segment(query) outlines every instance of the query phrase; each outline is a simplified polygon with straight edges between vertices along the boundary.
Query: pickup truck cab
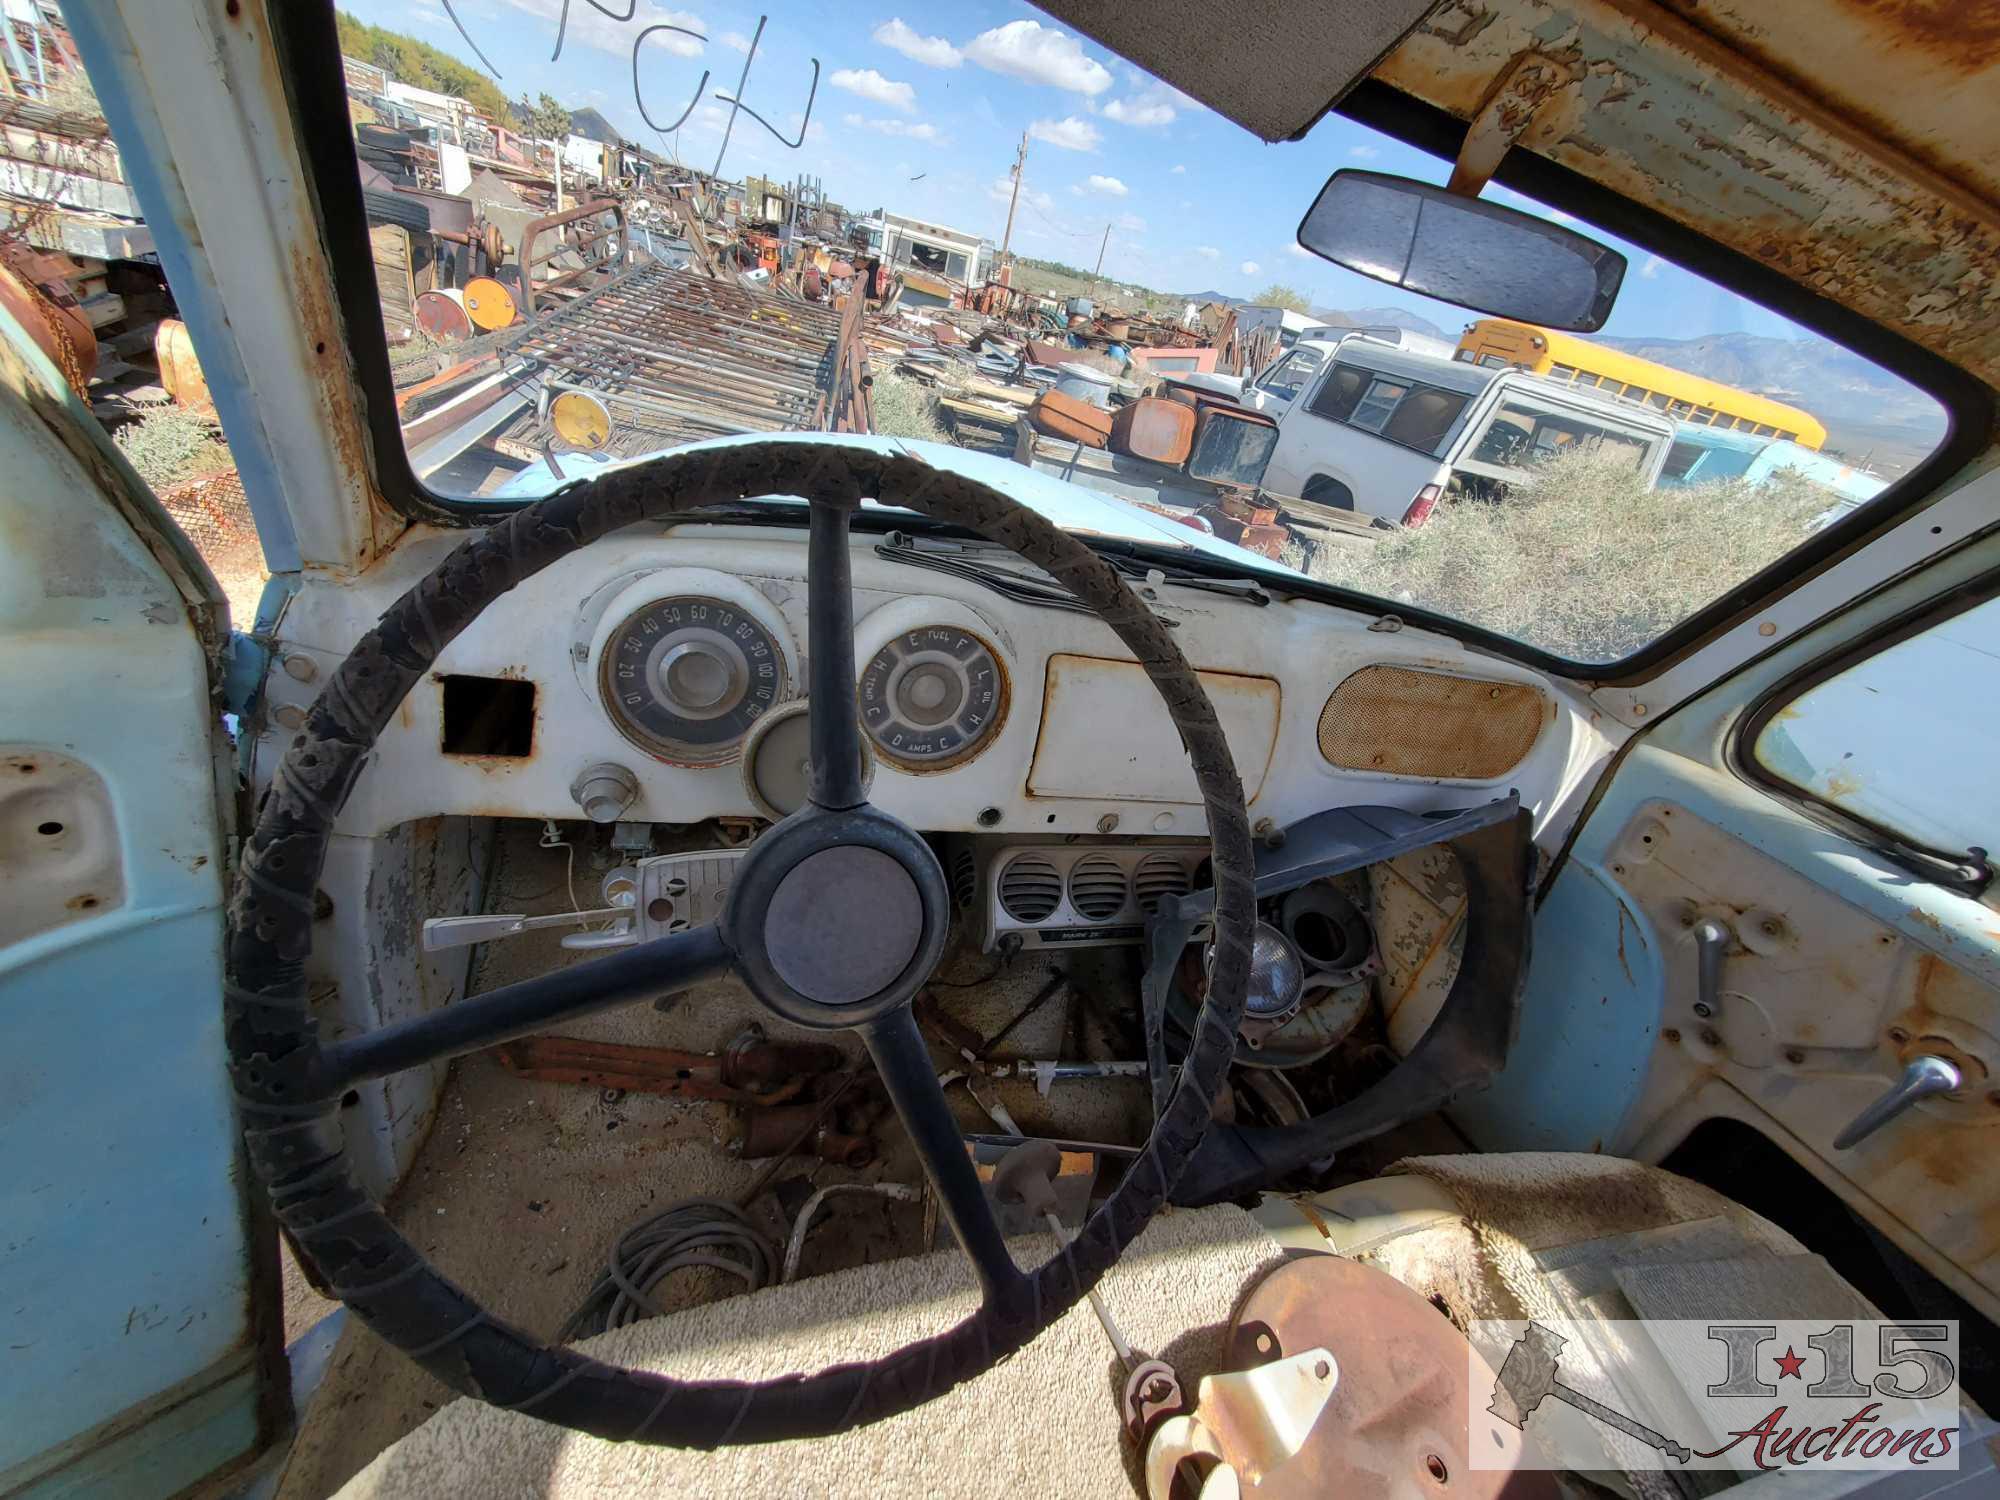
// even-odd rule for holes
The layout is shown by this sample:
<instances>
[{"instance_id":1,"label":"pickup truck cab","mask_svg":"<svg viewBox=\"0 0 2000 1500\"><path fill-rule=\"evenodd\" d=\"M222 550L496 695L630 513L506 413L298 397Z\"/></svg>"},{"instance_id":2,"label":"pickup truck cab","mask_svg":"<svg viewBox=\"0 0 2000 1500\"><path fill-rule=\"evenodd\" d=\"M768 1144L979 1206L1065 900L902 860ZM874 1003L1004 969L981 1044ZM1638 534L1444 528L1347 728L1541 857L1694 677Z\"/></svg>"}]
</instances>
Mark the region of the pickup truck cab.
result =
<instances>
[{"instance_id":1,"label":"pickup truck cab","mask_svg":"<svg viewBox=\"0 0 2000 1500\"><path fill-rule=\"evenodd\" d=\"M1532 461L1583 443L1628 449L1649 486L1657 479L1675 436L1671 422L1642 408L1594 397L1519 370L1484 368L1428 354L1405 351L1367 337L1351 337L1330 346L1300 346L1284 363L1317 353L1325 367L1308 378L1282 409L1277 443L1264 476L1265 491L1350 509L1393 524L1418 525L1444 496L1491 498L1522 479Z\"/></svg>"}]
</instances>

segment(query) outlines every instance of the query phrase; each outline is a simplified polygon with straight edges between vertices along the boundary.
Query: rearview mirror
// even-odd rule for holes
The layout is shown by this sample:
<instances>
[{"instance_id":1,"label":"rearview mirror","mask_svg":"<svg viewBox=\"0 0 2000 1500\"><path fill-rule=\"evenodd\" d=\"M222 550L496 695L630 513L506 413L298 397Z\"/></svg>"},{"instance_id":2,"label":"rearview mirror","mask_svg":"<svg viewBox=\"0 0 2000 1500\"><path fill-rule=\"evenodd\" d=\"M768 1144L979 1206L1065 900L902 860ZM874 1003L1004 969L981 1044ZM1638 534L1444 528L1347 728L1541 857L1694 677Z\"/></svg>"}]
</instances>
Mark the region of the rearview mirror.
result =
<instances>
[{"instance_id":1,"label":"rearview mirror","mask_svg":"<svg viewBox=\"0 0 2000 1500\"><path fill-rule=\"evenodd\" d=\"M1498 204L1464 198L1443 188L1386 174L1344 169L1333 174L1301 222L1298 243L1337 265L1399 288L1487 314L1575 332L1595 332L1607 320L1627 265L1624 255L1584 235Z\"/></svg>"}]
</instances>

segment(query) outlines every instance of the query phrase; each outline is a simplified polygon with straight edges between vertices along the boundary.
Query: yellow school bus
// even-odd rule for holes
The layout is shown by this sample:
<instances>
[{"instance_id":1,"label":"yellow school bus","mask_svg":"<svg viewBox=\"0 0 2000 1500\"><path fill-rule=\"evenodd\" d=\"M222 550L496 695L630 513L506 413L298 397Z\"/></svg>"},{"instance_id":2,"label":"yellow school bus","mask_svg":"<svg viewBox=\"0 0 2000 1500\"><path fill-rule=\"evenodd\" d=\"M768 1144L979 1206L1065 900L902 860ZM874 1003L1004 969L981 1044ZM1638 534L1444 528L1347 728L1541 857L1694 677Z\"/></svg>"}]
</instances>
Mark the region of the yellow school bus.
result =
<instances>
[{"instance_id":1,"label":"yellow school bus","mask_svg":"<svg viewBox=\"0 0 2000 1500\"><path fill-rule=\"evenodd\" d=\"M1458 346L1457 359L1483 366L1519 365L1541 375L1651 405L1678 421L1789 440L1809 449L1821 449L1828 435L1822 423L1801 409L1693 375L1566 334L1510 320L1491 318L1470 323Z\"/></svg>"}]
</instances>

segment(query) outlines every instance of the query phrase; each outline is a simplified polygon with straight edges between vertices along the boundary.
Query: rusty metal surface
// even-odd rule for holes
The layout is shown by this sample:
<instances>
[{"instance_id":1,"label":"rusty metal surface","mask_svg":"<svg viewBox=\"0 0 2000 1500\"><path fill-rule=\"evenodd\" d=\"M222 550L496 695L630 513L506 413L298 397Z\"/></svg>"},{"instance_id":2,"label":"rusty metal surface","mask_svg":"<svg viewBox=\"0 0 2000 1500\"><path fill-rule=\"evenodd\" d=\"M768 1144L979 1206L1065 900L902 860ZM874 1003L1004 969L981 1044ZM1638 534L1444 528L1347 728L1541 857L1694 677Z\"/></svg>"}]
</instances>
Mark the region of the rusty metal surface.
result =
<instances>
[{"instance_id":1,"label":"rusty metal surface","mask_svg":"<svg viewBox=\"0 0 2000 1500\"><path fill-rule=\"evenodd\" d=\"M857 1168L874 1159L876 1144L869 1136L839 1131L822 1122L821 1104L795 1104L743 1109L730 1148L734 1155L747 1160L768 1159L807 1150L825 1162Z\"/></svg>"},{"instance_id":2,"label":"rusty metal surface","mask_svg":"<svg viewBox=\"0 0 2000 1500\"><path fill-rule=\"evenodd\" d=\"M522 313L533 318L539 303L545 308L552 293L588 278L608 275L622 263L628 244L625 205L614 199L600 199L530 221L523 229L519 254ZM567 251L578 263L539 280L536 273L556 262Z\"/></svg>"},{"instance_id":3,"label":"rusty metal surface","mask_svg":"<svg viewBox=\"0 0 2000 1500\"><path fill-rule=\"evenodd\" d=\"M1519 764L1533 747L1544 725L1554 721L1555 704L1533 684L1470 678L1397 666L1367 666L1345 678L1327 699L1318 721L1317 738L1321 755L1332 765L1387 775L1483 780L1501 776Z\"/></svg>"},{"instance_id":4,"label":"rusty metal surface","mask_svg":"<svg viewBox=\"0 0 2000 1500\"><path fill-rule=\"evenodd\" d=\"M1225 1363L1241 1370L1320 1347L1332 1352L1339 1370L1335 1390L1299 1453L1244 1493L1280 1499L1360 1494L1387 1500L1432 1500L1445 1493L1462 1500L1552 1500L1557 1493L1549 1472L1471 1467L1470 1445L1476 1442L1491 1462L1517 1461L1530 1438L1484 1411L1494 1377L1460 1331L1427 1300L1383 1271L1334 1255L1307 1255L1284 1261L1251 1288L1233 1316L1225 1346Z\"/></svg>"},{"instance_id":5,"label":"rusty metal surface","mask_svg":"<svg viewBox=\"0 0 2000 1500\"><path fill-rule=\"evenodd\" d=\"M1976 8L1896 0L1701 6L1702 27L1647 0L1448 0L1376 68L1376 78L1469 121L1517 58L1532 51L1571 69L1570 132L1537 148L1548 158L1762 262L1808 289L1853 308L1991 382L2000 381L2000 343L1991 332L2000 313L2000 217L1992 110L1971 105L1968 93L1987 100L2000 41Z\"/></svg>"},{"instance_id":6,"label":"rusty metal surface","mask_svg":"<svg viewBox=\"0 0 2000 1500\"><path fill-rule=\"evenodd\" d=\"M1933 1272L1961 1278L1954 1287L1984 1312L2000 1304L2000 1092L2000 988L1977 976L1978 948L1942 926L1916 939L1832 893L1824 884L1677 801L1639 803L1610 846L1605 869L1631 902L1638 920L1620 924L1620 957L1642 981L1659 973L1659 1038L1642 1091L1608 1150L1655 1160L1708 1115L1731 1113L1778 1141ZM1869 1138L1844 1150L1831 1145L1846 1125L1893 1084L1910 1057L1928 1053L1951 1060L1966 1082L1959 1091L1924 1099ZM1701 996L1695 931L1710 920L1729 934L1712 1003Z\"/></svg>"},{"instance_id":7,"label":"rusty metal surface","mask_svg":"<svg viewBox=\"0 0 2000 1500\"><path fill-rule=\"evenodd\" d=\"M814 430L832 407L842 315L825 308L787 301L657 263L638 268L521 328L506 352L509 359L529 359L546 368L550 390L585 389L605 401L613 416L611 452L620 458L717 435L757 431Z\"/></svg>"},{"instance_id":8,"label":"rusty metal surface","mask_svg":"<svg viewBox=\"0 0 2000 1500\"><path fill-rule=\"evenodd\" d=\"M773 1044L740 1039L716 1055L547 1035L524 1038L492 1049L505 1068L523 1078L607 1089L744 1104L773 1103L796 1097L814 1078L838 1068L842 1059L837 1048L822 1044Z\"/></svg>"}]
</instances>

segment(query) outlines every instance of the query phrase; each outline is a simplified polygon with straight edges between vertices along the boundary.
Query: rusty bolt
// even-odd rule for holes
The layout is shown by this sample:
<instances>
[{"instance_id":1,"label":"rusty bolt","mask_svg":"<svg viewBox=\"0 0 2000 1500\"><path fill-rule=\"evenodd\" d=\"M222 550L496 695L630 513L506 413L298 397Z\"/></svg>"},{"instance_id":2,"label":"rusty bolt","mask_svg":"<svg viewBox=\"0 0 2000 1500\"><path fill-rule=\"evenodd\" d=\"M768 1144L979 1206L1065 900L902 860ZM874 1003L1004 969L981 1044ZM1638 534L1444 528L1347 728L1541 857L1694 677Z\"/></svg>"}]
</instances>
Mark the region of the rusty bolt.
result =
<instances>
[{"instance_id":1,"label":"rusty bolt","mask_svg":"<svg viewBox=\"0 0 2000 1500\"><path fill-rule=\"evenodd\" d=\"M1665 1028L1660 1034L1662 1041L1670 1045L1678 1045L1681 1040L1681 1035L1677 1028Z\"/></svg>"},{"instance_id":2,"label":"rusty bolt","mask_svg":"<svg viewBox=\"0 0 2000 1500\"><path fill-rule=\"evenodd\" d=\"M283 659L282 664L285 671L291 678L302 683L312 681L317 675L317 665L310 657L301 653L289 653Z\"/></svg>"},{"instance_id":3,"label":"rusty bolt","mask_svg":"<svg viewBox=\"0 0 2000 1500\"><path fill-rule=\"evenodd\" d=\"M1705 1019L1711 1018L1713 1014L1713 1009L1707 1002L1695 1002L1692 1008L1696 1016Z\"/></svg>"},{"instance_id":4,"label":"rusty bolt","mask_svg":"<svg viewBox=\"0 0 2000 1500\"><path fill-rule=\"evenodd\" d=\"M1120 819L1116 812L1106 812L1097 821L1096 827L1099 834L1109 834L1115 831L1119 825Z\"/></svg>"},{"instance_id":5,"label":"rusty bolt","mask_svg":"<svg viewBox=\"0 0 2000 1500\"><path fill-rule=\"evenodd\" d=\"M1887 1034L1889 1041L1893 1044L1900 1046L1909 1040L1909 1034L1906 1029L1899 1026L1889 1028Z\"/></svg>"},{"instance_id":6,"label":"rusty bolt","mask_svg":"<svg viewBox=\"0 0 2000 1500\"><path fill-rule=\"evenodd\" d=\"M1703 1027L1699 1034L1699 1038L1704 1045L1711 1047L1720 1047L1722 1040L1719 1033L1713 1027Z\"/></svg>"},{"instance_id":7,"label":"rusty bolt","mask_svg":"<svg viewBox=\"0 0 2000 1500\"><path fill-rule=\"evenodd\" d=\"M1803 1065L1806 1059L1804 1051L1798 1048L1789 1048L1784 1051L1784 1056L1787 1063L1796 1066Z\"/></svg>"},{"instance_id":8,"label":"rusty bolt","mask_svg":"<svg viewBox=\"0 0 2000 1500\"><path fill-rule=\"evenodd\" d=\"M1446 1483L1448 1479L1448 1469L1441 1457L1434 1453L1426 1455L1425 1462L1425 1468L1431 1479L1440 1484Z\"/></svg>"},{"instance_id":9,"label":"rusty bolt","mask_svg":"<svg viewBox=\"0 0 2000 1500\"><path fill-rule=\"evenodd\" d=\"M1775 919L1767 919L1761 925L1761 930L1766 937L1776 938L1782 935L1784 929L1782 923Z\"/></svg>"}]
</instances>

